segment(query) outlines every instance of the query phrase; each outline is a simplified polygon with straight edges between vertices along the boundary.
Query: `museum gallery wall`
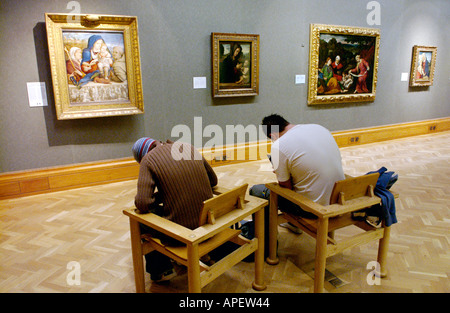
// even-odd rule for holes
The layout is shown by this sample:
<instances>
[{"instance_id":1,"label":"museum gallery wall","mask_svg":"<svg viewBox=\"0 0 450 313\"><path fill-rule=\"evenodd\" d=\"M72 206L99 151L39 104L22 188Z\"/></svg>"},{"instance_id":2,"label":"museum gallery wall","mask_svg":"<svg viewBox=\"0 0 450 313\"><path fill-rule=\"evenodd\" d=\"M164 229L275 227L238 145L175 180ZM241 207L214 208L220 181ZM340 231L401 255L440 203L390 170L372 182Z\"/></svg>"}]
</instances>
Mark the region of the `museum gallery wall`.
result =
<instances>
[{"instance_id":1,"label":"museum gallery wall","mask_svg":"<svg viewBox=\"0 0 450 313\"><path fill-rule=\"evenodd\" d=\"M200 117L204 127L208 125L258 125L264 116L275 112L284 115L293 123L319 123L333 131L415 121L449 116L448 92L449 63L445 56L449 46L445 29L450 10L450 3L444 0L422 1L257 1L213 1L69 1L8 1L2 3L1 20L1 65L8 77L3 76L2 83L0 114L2 123L0 165L1 172L5 172L110 159L129 157L131 144L141 136L177 140L172 131L176 125L184 125L194 131L194 117ZM110 16L135 18L136 30L97 28L59 29L64 36L52 42L46 22L46 13L74 15ZM81 72L81 77L67 75L67 66L73 66L83 50L94 44L95 35L102 37L107 57L113 62L125 56L123 68L127 79L120 79L119 61L115 65L117 69L109 72L106 65L96 76ZM27 92L27 82L44 82L48 106L30 108ZM239 44L242 57L232 65L236 77L220 75L219 67L228 64L226 58ZM228 35L219 39L215 56L214 35ZM192 81L201 77L202 87L194 88ZM109 80L114 73L116 80L106 85L100 78ZM100 88L100 84L114 87Z\"/></svg>"}]
</instances>

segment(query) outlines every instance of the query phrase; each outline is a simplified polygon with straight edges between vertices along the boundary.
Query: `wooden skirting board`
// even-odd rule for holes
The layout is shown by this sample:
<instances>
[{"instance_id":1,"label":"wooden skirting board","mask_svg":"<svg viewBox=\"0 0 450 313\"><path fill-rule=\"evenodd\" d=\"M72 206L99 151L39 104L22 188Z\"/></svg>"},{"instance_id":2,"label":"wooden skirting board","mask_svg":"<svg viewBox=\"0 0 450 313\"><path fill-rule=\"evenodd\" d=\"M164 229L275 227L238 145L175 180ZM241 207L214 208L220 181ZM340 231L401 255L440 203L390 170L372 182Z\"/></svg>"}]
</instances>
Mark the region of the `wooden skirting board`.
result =
<instances>
[{"instance_id":1,"label":"wooden skirting board","mask_svg":"<svg viewBox=\"0 0 450 313\"><path fill-rule=\"evenodd\" d=\"M89 186L114 182L136 179L140 168L133 158L125 158L116 160L111 160L73 165L0 174L0 199L6 199ZM400 138L450 130L450 117L437 119L367 128L340 131L332 133L339 147L364 144ZM263 141L219 147L201 150L202 155L214 166L220 166L235 163L253 161L265 158L270 151L271 141Z\"/></svg>"}]
</instances>

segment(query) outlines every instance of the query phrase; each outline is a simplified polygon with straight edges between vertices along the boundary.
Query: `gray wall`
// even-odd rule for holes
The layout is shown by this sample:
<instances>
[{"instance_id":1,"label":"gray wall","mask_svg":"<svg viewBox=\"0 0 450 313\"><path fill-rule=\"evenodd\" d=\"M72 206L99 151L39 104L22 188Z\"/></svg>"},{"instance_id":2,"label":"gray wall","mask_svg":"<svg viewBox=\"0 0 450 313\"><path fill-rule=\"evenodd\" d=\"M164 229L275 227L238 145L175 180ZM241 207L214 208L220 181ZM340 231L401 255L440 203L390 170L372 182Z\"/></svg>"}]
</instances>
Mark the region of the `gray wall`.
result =
<instances>
[{"instance_id":1,"label":"gray wall","mask_svg":"<svg viewBox=\"0 0 450 313\"><path fill-rule=\"evenodd\" d=\"M130 147L137 138L146 135L159 139L170 138L172 128L179 123L193 128L194 116L203 116L203 125L216 124L224 128L229 124L258 125L264 116L277 111L293 123L319 123L333 131L422 120L450 116L449 91L450 64L448 60L449 48L448 38L450 11L450 2L446 0L381 0L381 26L369 26L366 21L368 0L348 0L320 1L302 0L182 0L121 1L80 0L81 13L133 15L138 17L145 115L58 121L55 113L47 48L44 13L70 13L71 9L66 8L68 1L2 0L0 7L0 69L0 172L4 172L126 157L131 156ZM380 28L381 35L376 101L368 103L314 106L307 106L307 85L294 85L295 74L307 74L309 55L309 27L311 23ZM252 33L260 35L260 95L255 96L212 100L210 87L211 71L210 32ZM434 86L427 88L412 89L399 79L402 72L410 72L412 45L430 45L438 47ZM49 107L29 108L26 82L46 81ZM207 76L207 89L192 89L192 81L195 76Z\"/></svg>"}]
</instances>

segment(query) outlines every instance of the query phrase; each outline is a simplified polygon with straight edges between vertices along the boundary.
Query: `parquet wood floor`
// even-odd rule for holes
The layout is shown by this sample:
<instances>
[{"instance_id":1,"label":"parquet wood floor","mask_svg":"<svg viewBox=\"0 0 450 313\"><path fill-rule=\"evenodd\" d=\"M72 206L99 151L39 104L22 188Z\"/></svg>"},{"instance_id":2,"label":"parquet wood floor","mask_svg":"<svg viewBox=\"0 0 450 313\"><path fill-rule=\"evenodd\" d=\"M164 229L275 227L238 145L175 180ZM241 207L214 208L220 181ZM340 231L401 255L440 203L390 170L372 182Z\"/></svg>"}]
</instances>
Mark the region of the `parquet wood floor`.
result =
<instances>
[{"instance_id":1,"label":"parquet wood floor","mask_svg":"<svg viewBox=\"0 0 450 313\"><path fill-rule=\"evenodd\" d=\"M128 218L122 214L122 209L133 205L133 200L136 190L136 180L105 185L0 201L0 292L94 292L135 292L130 245ZM450 132L434 134L341 149L345 172L351 175L359 175L384 166L399 173L399 181L393 186L401 195L396 202L398 222L392 228L388 258L389 276L381 281L381 285L368 285L366 278L370 271L366 266L371 261L376 260L378 243L373 243L350 249L327 260L327 270L331 278L337 277L338 285L326 282L325 292L450 292L450 204ZM311 292L313 287L314 240L305 234L296 235L280 227L279 240L279 250L280 263L276 266L265 265L266 292ZM274 177L268 160L248 163L215 167L221 185L231 187L246 182L250 185L273 181ZM252 292L253 264L242 262L202 289L204 292ZM152 284L147 274L146 285L149 292L187 292L187 276L182 274L166 284ZM78 262L80 271L79 285L73 285L73 268L69 267L71 261ZM350 235L354 231L350 229L336 232L337 239Z\"/></svg>"}]
</instances>

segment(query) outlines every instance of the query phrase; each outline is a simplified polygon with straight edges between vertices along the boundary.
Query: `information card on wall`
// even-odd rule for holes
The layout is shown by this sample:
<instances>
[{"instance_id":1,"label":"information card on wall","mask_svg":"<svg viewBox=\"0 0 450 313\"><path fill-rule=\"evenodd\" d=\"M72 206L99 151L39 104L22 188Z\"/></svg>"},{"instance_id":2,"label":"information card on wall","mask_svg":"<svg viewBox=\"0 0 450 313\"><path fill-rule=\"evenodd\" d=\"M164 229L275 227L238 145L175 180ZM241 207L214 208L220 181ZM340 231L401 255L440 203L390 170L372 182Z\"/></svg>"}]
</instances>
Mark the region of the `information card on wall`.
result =
<instances>
[{"instance_id":1,"label":"information card on wall","mask_svg":"<svg viewBox=\"0 0 450 313\"><path fill-rule=\"evenodd\" d=\"M295 84L305 84L305 75L295 75Z\"/></svg>"},{"instance_id":2,"label":"information card on wall","mask_svg":"<svg viewBox=\"0 0 450 313\"><path fill-rule=\"evenodd\" d=\"M206 77L193 77L193 88L196 89L202 89L206 88Z\"/></svg>"},{"instance_id":3,"label":"information card on wall","mask_svg":"<svg viewBox=\"0 0 450 313\"><path fill-rule=\"evenodd\" d=\"M27 86L29 103L30 107L33 107L48 106L45 84L44 82L27 82Z\"/></svg>"}]
</instances>

